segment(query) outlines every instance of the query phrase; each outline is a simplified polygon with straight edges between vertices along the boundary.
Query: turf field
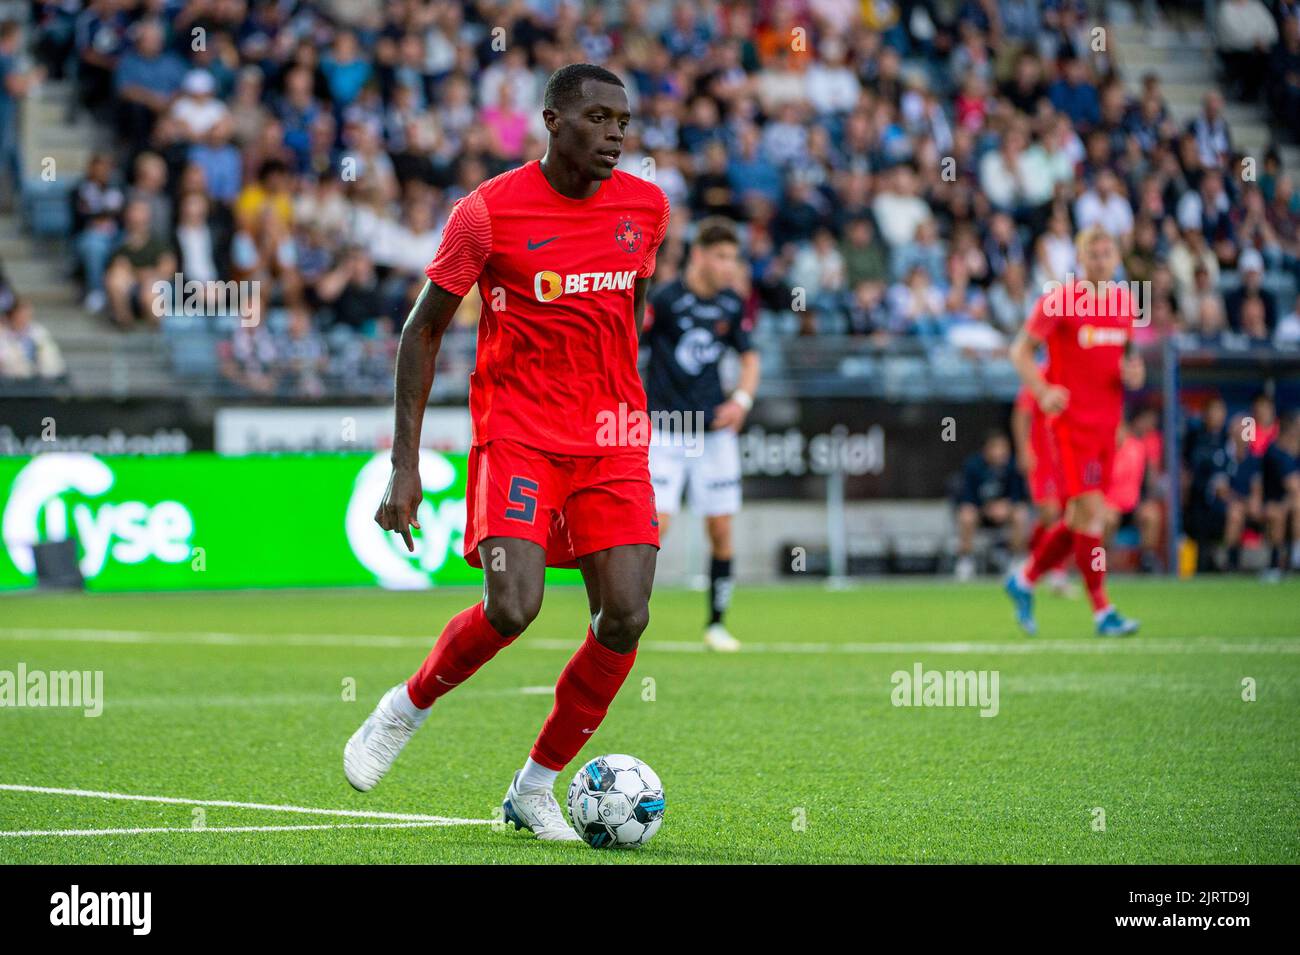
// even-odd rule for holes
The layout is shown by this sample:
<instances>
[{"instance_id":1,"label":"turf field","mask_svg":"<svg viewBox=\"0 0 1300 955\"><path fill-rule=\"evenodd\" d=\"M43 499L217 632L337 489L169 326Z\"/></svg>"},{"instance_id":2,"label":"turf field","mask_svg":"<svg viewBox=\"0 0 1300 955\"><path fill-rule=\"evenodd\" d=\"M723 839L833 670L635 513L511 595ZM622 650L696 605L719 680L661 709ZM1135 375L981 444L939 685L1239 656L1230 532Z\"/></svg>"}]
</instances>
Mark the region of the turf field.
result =
<instances>
[{"instance_id":1,"label":"turf field","mask_svg":"<svg viewBox=\"0 0 1300 955\"><path fill-rule=\"evenodd\" d=\"M341 747L381 693L416 667L443 621L474 594L356 592L0 598L0 670L102 670L106 703L97 719L68 708L0 709L0 862L547 862L624 864L722 862L1300 862L1300 582L1271 587L1240 579L1197 582L1119 581L1111 589L1119 607L1144 621L1143 635L1124 641L1094 639L1083 603L1043 596L1038 639L1019 637L996 584L878 584L834 592L815 587L739 590L729 622L748 650L729 657L698 652L703 594L660 591L636 668L584 756L627 751L647 761L663 777L668 802L664 827L652 843L636 852L597 852L581 844L547 845L490 823L550 704L549 688L586 626L581 589L552 589L535 627L464 687L444 698L383 783L369 795L352 792L341 774ZM998 671L998 714L983 718L976 707L894 706L892 673L921 669ZM1255 702L1242 700L1246 678L1254 681ZM167 798L172 801L109 798L109 794Z\"/></svg>"}]
</instances>

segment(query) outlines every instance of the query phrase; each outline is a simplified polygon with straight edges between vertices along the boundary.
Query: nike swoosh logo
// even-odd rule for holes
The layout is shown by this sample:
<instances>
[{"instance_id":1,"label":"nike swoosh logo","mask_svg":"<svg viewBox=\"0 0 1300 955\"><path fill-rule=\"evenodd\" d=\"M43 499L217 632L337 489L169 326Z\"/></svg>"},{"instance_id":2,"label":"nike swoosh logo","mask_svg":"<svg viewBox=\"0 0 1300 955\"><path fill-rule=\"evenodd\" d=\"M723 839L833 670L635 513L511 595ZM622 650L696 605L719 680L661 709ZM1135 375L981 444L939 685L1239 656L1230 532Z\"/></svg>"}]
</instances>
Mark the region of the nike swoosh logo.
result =
<instances>
[{"instance_id":1,"label":"nike swoosh logo","mask_svg":"<svg viewBox=\"0 0 1300 955\"><path fill-rule=\"evenodd\" d=\"M587 735L594 734L595 729L582 729L582 733Z\"/></svg>"},{"instance_id":2,"label":"nike swoosh logo","mask_svg":"<svg viewBox=\"0 0 1300 955\"><path fill-rule=\"evenodd\" d=\"M555 236L536 243L532 240L528 239L527 246L530 251L535 250L555 240L559 237Z\"/></svg>"},{"instance_id":3,"label":"nike swoosh logo","mask_svg":"<svg viewBox=\"0 0 1300 955\"><path fill-rule=\"evenodd\" d=\"M435 679L444 685L449 687L453 687L459 685L459 683L452 683L445 680L439 675L435 674Z\"/></svg>"}]
</instances>

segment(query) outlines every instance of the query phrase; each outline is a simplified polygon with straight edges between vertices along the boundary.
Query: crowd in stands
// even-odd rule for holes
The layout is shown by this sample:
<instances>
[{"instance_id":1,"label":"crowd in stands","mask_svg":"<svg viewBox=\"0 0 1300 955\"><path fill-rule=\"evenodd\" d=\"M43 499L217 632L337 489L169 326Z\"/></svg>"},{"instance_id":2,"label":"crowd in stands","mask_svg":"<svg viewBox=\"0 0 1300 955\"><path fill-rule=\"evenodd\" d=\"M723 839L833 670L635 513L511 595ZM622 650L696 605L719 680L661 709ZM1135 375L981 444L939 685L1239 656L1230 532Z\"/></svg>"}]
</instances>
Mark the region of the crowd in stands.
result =
<instances>
[{"instance_id":1,"label":"crowd in stands","mask_svg":"<svg viewBox=\"0 0 1300 955\"><path fill-rule=\"evenodd\" d=\"M882 346L905 339L975 354L1000 354L1046 284L1073 272L1075 231L1099 222L1124 245L1124 279L1152 283L1144 343L1175 333L1201 344L1261 348L1300 344L1300 191L1272 151L1246 175L1216 92L1189 124L1174 123L1156 75L1143 76L1137 96L1127 93L1111 45L1094 42L1100 15L1081 0L954 0L936 3L815 0L589 2L468 0L90 0L34 3L33 49L51 76L74 78L80 103L118 132L118 149L95 156L75 194L75 244L88 307L123 327L159 322L149 288L179 270L188 280L258 280L264 309L282 329L226 340L221 365L230 380L266 385L266 365L334 351L349 338L390 339L421 284L450 206L481 181L544 152L539 98L547 75L568 61L600 61L626 79L634 112L620 167L653 178L671 198L675 216L660 271L671 276L696 218L723 213L742 223L750 310L762 312L771 335L860 335ZM1286 117L1300 99L1297 71L1258 70L1258 63L1294 64L1300 5L1285 2L1259 16L1259 0L1224 0L1217 33L1235 92L1263 97ZM471 296L453 334L472 336L478 302ZM318 375L293 373L286 380L317 389Z\"/></svg>"}]
</instances>

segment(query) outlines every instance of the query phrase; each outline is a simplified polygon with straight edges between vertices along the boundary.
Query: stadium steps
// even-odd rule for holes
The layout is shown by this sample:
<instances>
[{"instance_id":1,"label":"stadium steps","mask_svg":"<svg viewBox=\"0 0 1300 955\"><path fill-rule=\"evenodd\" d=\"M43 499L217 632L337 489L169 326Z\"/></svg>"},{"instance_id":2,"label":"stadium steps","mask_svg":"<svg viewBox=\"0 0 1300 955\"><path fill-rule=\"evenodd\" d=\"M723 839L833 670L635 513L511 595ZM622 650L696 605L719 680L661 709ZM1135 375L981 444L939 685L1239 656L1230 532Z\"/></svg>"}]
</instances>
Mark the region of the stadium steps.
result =
<instances>
[{"instance_id":1,"label":"stadium steps","mask_svg":"<svg viewBox=\"0 0 1300 955\"><path fill-rule=\"evenodd\" d=\"M37 320L48 327L59 344L68 368L69 391L84 394L172 394L177 390L159 334L149 331L119 332L105 320L82 309L79 284L72 280L73 262L67 235L70 190L83 174L92 151L111 146L110 134L82 114L69 117L70 83L50 81L25 100L22 117L25 196L21 211L0 216L0 260L16 293L32 302ZM53 159L53 179L48 182L41 178L46 159Z\"/></svg>"},{"instance_id":2,"label":"stadium steps","mask_svg":"<svg viewBox=\"0 0 1300 955\"><path fill-rule=\"evenodd\" d=\"M1137 23L1122 23L1111 26L1116 58L1123 74L1127 93L1140 95L1142 76L1150 71L1159 75L1166 101L1176 122L1182 127L1199 113L1204 95L1217 86L1218 64L1211 35L1204 29L1181 30L1165 24L1149 29ZM1275 139L1265 107L1228 100L1224 112L1231 129L1235 146L1246 155L1261 159ZM1278 143L1277 148L1285 169L1293 172L1300 169L1300 146Z\"/></svg>"}]
</instances>

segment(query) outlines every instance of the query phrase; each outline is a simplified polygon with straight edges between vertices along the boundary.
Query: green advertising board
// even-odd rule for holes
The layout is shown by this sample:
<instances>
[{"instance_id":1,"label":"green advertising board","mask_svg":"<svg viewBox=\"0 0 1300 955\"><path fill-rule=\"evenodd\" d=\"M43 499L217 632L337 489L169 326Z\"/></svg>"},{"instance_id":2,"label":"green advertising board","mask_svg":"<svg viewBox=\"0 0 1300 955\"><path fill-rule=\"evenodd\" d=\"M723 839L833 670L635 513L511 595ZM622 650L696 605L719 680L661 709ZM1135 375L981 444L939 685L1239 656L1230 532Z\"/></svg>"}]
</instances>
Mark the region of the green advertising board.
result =
<instances>
[{"instance_id":1,"label":"green advertising board","mask_svg":"<svg viewBox=\"0 0 1300 955\"><path fill-rule=\"evenodd\" d=\"M398 536L384 532L372 520L391 473L387 454L292 454L269 456L223 457L209 453L154 457L103 456L67 452L0 460L0 591L36 586L33 543L74 538L87 588L93 592L254 588L379 586L398 590L481 583L482 572L468 566L461 555L465 520L466 455L422 451L420 469L424 492L412 555ZM548 581L577 582L575 571L549 571Z\"/></svg>"}]
</instances>

